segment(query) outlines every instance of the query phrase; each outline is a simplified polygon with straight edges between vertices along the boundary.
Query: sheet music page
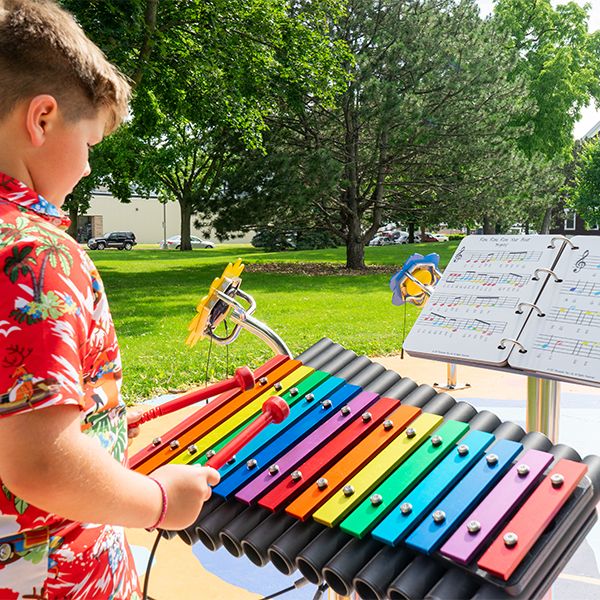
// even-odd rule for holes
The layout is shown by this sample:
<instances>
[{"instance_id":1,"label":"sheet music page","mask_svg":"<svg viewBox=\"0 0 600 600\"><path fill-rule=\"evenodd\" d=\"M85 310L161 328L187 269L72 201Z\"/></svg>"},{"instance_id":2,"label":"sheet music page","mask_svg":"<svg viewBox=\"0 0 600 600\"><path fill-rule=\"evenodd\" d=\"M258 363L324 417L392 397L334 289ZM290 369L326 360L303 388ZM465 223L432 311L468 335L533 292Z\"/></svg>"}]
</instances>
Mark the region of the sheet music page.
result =
<instances>
[{"instance_id":1,"label":"sheet music page","mask_svg":"<svg viewBox=\"0 0 600 600\"><path fill-rule=\"evenodd\" d=\"M449 361L498 365L504 365L513 346L507 345L503 350L498 347L502 339L517 337L523 326L528 313L516 314L520 301L533 302L541 290L544 278L536 281L533 277L536 267L552 265L560 249L548 248L553 236L526 236L476 235L464 238L404 343L405 350L411 354L431 358L443 358Z\"/></svg>"},{"instance_id":2,"label":"sheet music page","mask_svg":"<svg viewBox=\"0 0 600 600\"><path fill-rule=\"evenodd\" d=\"M554 269L557 276L561 281L557 282L551 276L537 303L545 317L530 317L521 335L521 341L528 351L524 354L513 352L509 357L510 366L552 376L558 379L600 386L600 236L575 236L570 241L578 248L574 249L566 245Z\"/></svg>"}]
</instances>

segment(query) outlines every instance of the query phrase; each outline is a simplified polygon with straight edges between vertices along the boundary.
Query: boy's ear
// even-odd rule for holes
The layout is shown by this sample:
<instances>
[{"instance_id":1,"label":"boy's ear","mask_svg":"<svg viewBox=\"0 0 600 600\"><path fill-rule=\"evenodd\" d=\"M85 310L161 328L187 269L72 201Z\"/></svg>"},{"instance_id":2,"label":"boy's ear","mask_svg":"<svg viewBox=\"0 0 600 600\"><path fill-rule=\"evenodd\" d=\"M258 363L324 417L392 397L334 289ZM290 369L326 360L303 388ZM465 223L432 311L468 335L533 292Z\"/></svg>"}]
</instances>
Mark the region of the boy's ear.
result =
<instances>
[{"instance_id":1,"label":"boy's ear","mask_svg":"<svg viewBox=\"0 0 600 600\"><path fill-rule=\"evenodd\" d=\"M38 147L43 145L49 130L58 118L58 104L55 98L51 95L43 94L34 97L29 103L26 115L26 127L29 139L33 146Z\"/></svg>"}]
</instances>

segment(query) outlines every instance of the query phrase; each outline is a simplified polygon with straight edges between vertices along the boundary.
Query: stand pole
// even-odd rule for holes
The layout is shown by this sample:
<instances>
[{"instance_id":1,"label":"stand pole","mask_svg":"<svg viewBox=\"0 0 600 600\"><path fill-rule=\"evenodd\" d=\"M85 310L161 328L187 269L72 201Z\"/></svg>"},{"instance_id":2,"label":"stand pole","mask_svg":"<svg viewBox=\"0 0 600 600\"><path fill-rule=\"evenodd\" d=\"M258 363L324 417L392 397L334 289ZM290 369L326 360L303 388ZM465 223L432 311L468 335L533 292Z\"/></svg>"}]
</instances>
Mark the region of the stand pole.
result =
<instances>
[{"instance_id":1,"label":"stand pole","mask_svg":"<svg viewBox=\"0 0 600 600\"><path fill-rule=\"evenodd\" d=\"M527 431L538 431L548 436L553 443L558 443L558 436L560 404L560 383L553 380L548 380L532 377L528 377L527 390L527 403L526 426Z\"/></svg>"},{"instance_id":2,"label":"stand pole","mask_svg":"<svg viewBox=\"0 0 600 600\"><path fill-rule=\"evenodd\" d=\"M455 389L457 382L457 369L456 364L452 363L447 363L447 387L450 389Z\"/></svg>"},{"instance_id":3,"label":"stand pole","mask_svg":"<svg viewBox=\"0 0 600 600\"><path fill-rule=\"evenodd\" d=\"M438 389L451 391L456 390L465 389L470 387L470 383L457 383L457 365L453 363L447 363L447 382L445 386L439 385L438 383L434 383L432 386Z\"/></svg>"}]
</instances>

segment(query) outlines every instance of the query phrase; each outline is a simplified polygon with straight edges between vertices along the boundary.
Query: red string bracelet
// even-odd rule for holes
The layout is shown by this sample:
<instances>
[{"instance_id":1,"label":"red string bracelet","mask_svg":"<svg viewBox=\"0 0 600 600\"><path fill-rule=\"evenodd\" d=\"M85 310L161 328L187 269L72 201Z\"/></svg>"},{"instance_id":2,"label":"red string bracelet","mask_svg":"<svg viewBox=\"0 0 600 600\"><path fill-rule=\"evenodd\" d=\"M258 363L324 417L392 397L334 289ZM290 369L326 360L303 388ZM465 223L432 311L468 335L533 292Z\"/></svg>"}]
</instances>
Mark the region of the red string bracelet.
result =
<instances>
[{"instance_id":1,"label":"red string bracelet","mask_svg":"<svg viewBox=\"0 0 600 600\"><path fill-rule=\"evenodd\" d=\"M152 477L148 477L157 484L161 492L162 500L162 505L161 512L158 519L154 525L146 530L151 532L159 528L163 522L166 516L168 504L168 500L165 488L161 482Z\"/></svg>"}]
</instances>

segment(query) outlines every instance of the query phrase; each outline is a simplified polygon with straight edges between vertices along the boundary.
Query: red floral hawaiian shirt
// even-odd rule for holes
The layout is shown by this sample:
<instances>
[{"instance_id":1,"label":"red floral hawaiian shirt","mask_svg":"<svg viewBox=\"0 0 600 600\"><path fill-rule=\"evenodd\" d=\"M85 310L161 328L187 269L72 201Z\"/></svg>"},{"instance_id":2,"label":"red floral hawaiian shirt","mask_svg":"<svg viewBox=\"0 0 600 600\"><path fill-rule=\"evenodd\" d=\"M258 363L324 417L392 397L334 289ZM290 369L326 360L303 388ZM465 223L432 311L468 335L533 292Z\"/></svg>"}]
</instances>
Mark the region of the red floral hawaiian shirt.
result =
<instances>
[{"instance_id":1,"label":"red floral hawaiian shirt","mask_svg":"<svg viewBox=\"0 0 600 600\"><path fill-rule=\"evenodd\" d=\"M101 279L90 258L64 230L69 221L60 210L20 182L0 173L0 418L59 404L71 404L81 406L81 430L99 440L102 446L120 462L126 463L127 433L125 406L120 396L121 362L116 337ZM55 535L66 522L59 517L45 512L17 497L0 480L0 597L50 597L40 587L49 574L58 577L63 569L56 561L82 562L81 555L65 546L65 540ZM95 539L102 540L95 561L105 550L107 569L112 570L115 578L127 581L119 572L123 566L123 540L112 539L101 526L80 525L89 534L90 528L98 528ZM89 597L105 597L98 590ZM113 597L131 597L130 591ZM71 526L69 537L75 537Z\"/></svg>"}]
</instances>

